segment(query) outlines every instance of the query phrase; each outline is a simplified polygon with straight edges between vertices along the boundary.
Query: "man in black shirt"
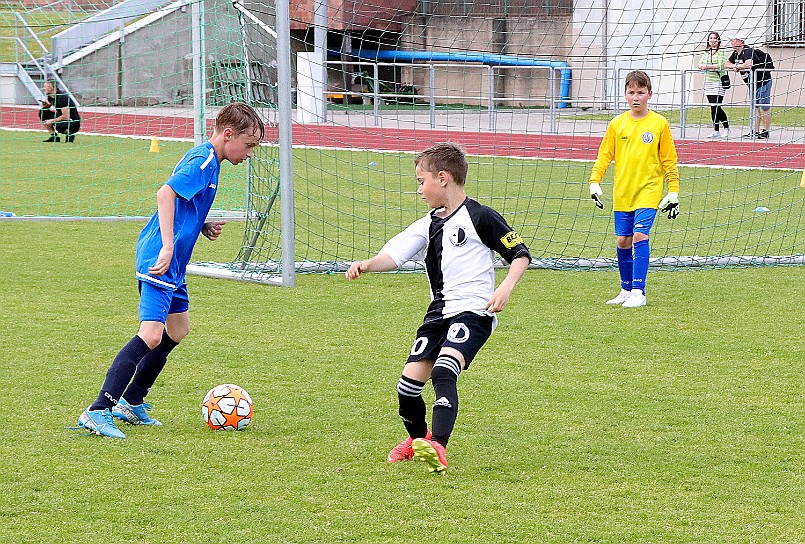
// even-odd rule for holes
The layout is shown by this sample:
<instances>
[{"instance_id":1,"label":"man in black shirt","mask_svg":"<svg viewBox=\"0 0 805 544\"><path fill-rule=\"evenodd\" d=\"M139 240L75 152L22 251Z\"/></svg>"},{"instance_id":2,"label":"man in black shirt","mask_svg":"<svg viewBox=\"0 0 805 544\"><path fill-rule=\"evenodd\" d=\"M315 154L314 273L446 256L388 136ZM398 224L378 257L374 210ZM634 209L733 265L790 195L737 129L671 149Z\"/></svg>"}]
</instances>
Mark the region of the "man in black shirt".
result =
<instances>
[{"instance_id":1,"label":"man in black shirt","mask_svg":"<svg viewBox=\"0 0 805 544\"><path fill-rule=\"evenodd\" d=\"M737 33L731 37L731 44L734 50L725 64L726 68L738 71L748 86L754 81L754 100L758 115L757 130L751 132L743 137L764 139L769 137L770 122L772 75L768 68L775 68L766 54L760 50L746 46L746 38L742 33ZM759 128L762 122L763 129Z\"/></svg>"},{"instance_id":2,"label":"man in black shirt","mask_svg":"<svg viewBox=\"0 0 805 544\"><path fill-rule=\"evenodd\" d=\"M49 81L44 83L43 90L47 98L42 102L39 115L43 125L51 136L43 142L60 142L59 133L65 134L65 141L69 143L74 141L75 135L80 129L80 115L72 98L66 93L58 91L55 84Z\"/></svg>"}]
</instances>

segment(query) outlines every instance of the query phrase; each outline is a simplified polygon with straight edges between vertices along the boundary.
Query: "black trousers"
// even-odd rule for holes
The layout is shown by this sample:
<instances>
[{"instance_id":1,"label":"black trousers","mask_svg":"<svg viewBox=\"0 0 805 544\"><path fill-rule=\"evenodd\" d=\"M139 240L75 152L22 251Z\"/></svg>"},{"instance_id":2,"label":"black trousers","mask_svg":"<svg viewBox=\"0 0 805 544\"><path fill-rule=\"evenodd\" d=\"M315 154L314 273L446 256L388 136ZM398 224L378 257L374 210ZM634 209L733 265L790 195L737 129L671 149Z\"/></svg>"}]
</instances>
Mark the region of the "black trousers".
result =
<instances>
[{"instance_id":1,"label":"black trousers","mask_svg":"<svg viewBox=\"0 0 805 544\"><path fill-rule=\"evenodd\" d=\"M724 97L720 95L706 95L708 102L712 105L710 106L711 114L711 119L715 130L719 130L719 123L722 123L724 128L729 128L729 122L726 113L721 106Z\"/></svg>"},{"instance_id":2,"label":"black trousers","mask_svg":"<svg viewBox=\"0 0 805 544\"><path fill-rule=\"evenodd\" d=\"M70 119L62 121L58 121L53 125L56 132L68 135L76 134L80 129L80 120L75 120ZM39 110L39 116L41 121L45 121L56 117L56 112L53 110L44 108Z\"/></svg>"}]
</instances>

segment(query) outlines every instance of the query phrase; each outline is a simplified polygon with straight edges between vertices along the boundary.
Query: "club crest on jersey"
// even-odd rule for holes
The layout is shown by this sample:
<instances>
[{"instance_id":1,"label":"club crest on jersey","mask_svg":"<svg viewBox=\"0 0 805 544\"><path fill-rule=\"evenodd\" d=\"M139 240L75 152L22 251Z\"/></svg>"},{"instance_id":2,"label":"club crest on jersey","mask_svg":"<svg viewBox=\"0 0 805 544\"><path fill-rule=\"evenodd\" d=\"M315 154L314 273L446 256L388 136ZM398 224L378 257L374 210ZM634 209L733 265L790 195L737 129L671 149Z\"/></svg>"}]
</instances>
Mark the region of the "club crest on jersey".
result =
<instances>
[{"instance_id":1,"label":"club crest on jersey","mask_svg":"<svg viewBox=\"0 0 805 544\"><path fill-rule=\"evenodd\" d=\"M453 229L449 236L450 243L455 246L459 247L464 245L466 242L468 237L467 236L466 229L461 225L456 225Z\"/></svg>"},{"instance_id":2,"label":"club crest on jersey","mask_svg":"<svg viewBox=\"0 0 805 544\"><path fill-rule=\"evenodd\" d=\"M463 323L452 323L447 333L447 340L454 343L462 343L467 341L470 336L470 332L467 326Z\"/></svg>"},{"instance_id":3,"label":"club crest on jersey","mask_svg":"<svg viewBox=\"0 0 805 544\"><path fill-rule=\"evenodd\" d=\"M524 243L522 239L518 233L512 230L500 239L503 245L508 249L512 248L519 244L523 244Z\"/></svg>"},{"instance_id":4,"label":"club crest on jersey","mask_svg":"<svg viewBox=\"0 0 805 544\"><path fill-rule=\"evenodd\" d=\"M645 144L650 144L654 141L654 137L653 133L649 132L644 132L641 138L642 140Z\"/></svg>"}]
</instances>

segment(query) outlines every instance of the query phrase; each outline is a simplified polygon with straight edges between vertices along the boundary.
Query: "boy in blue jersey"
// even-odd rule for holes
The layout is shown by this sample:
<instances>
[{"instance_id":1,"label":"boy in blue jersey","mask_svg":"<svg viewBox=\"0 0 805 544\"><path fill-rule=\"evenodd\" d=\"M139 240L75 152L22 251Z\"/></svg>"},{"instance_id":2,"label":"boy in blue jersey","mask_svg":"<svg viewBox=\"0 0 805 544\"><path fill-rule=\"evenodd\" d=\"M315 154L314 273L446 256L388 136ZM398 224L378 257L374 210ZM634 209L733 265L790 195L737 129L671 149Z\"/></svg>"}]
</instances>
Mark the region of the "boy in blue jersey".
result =
<instances>
[{"instance_id":1,"label":"boy in blue jersey","mask_svg":"<svg viewBox=\"0 0 805 544\"><path fill-rule=\"evenodd\" d=\"M264 123L254 109L244 103L232 103L223 108L216 117L213 133L208 142L190 149L178 163L170 177L157 192L157 210L140 234L136 249L136 276L139 282L140 298L139 310L140 326L138 333L121 349L109 369L98 397L79 417L78 425L96 434L116 438L126 438L114 423L114 417L132 424L157 426L162 424L148 415L152 407L143 400L165 364L167 356L190 331L189 303L185 274L195 244L201 234L213 241L220 235L225 221L206 221L216 194L221 161L226 160L235 165L254 155L254 150L264 135Z\"/></svg>"},{"instance_id":2,"label":"boy in blue jersey","mask_svg":"<svg viewBox=\"0 0 805 544\"><path fill-rule=\"evenodd\" d=\"M468 168L464 152L455 144L443 143L425 150L415 159L418 193L432 210L387 242L377 255L367 260L352 263L345 275L351 281L366 272L392 271L408 261L424 261L430 287L431 301L397 385L399 412L409 436L390 451L386 460L391 463L414 459L424 461L432 473L443 473L448 467L445 449L454 427L458 412L457 380L460 372L467 368L494 330L497 322L496 314L504 309L514 288L530 264L530 254L522 239L496 211L467 197L464 185ZM427 428L426 407L421 394L428 379L432 381L436 399L432 408L432 429ZM500 254L511 265L506 276L495 288L494 253Z\"/></svg>"},{"instance_id":3,"label":"boy in blue jersey","mask_svg":"<svg viewBox=\"0 0 805 544\"><path fill-rule=\"evenodd\" d=\"M652 94L651 80L644 71L632 71L625 77L625 97L630 109L616 117L609 123L589 179L590 193L597 207L603 209L601 181L610 163L614 160L613 210L617 243L616 255L621 282L621 289L618 295L605 303L611 305L619 305L624 308L635 308L645 306L647 300L645 291L650 259L649 235L658 209L668 214L668 219L673 219L679 214L679 177L675 147L668 120L647 107ZM665 197L661 196L665 184L668 191Z\"/></svg>"}]
</instances>

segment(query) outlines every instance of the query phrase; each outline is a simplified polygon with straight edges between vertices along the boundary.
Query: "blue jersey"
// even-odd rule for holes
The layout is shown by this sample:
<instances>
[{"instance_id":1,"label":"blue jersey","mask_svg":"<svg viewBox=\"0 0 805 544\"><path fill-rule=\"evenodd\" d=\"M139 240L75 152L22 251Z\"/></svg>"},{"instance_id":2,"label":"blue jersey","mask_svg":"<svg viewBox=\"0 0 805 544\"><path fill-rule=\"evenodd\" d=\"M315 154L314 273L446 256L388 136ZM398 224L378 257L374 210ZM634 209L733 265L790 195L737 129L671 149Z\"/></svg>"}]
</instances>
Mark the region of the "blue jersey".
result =
<instances>
[{"instance_id":1,"label":"blue jersey","mask_svg":"<svg viewBox=\"0 0 805 544\"><path fill-rule=\"evenodd\" d=\"M162 243L158 212L153 215L148 223L141 231L136 248L136 275L138 279L166 289L176 289L184 283L186 268L191 259L193 248L200 234L216 195L220 168L220 162L212 145L208 142L189 150L175 167L173 173L166 182L177 195L175 202L174 233L174 255L168 271L162 276L149 275L148 268L154 265L162 248Z\"/></svg>"}]
</instances>

